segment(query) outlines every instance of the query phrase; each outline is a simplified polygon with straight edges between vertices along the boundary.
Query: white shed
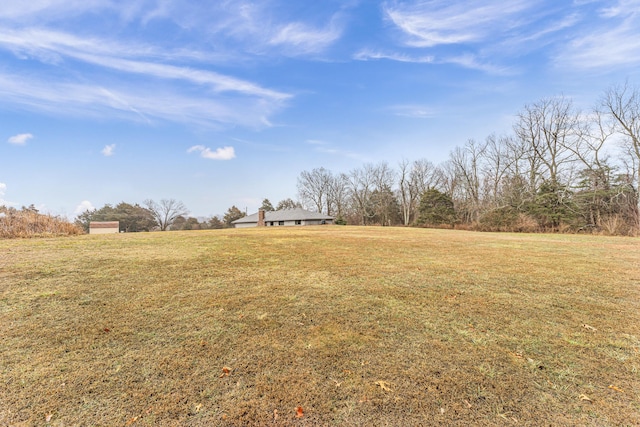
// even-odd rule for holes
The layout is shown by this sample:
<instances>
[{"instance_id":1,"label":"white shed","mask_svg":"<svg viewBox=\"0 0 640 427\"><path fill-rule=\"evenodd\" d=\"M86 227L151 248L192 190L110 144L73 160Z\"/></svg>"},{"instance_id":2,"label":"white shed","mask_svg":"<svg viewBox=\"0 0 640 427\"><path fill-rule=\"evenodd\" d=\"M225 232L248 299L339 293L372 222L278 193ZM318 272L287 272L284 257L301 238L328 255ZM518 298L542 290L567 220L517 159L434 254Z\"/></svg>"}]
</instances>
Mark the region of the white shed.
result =
<instances>
[{"instance_id":1,"label":"white shed","mask_svg":"<svg viewBox=\"0 0 640 427\"><path fill-rule=\"evenodd\" d=\"M119 233L119 221L91 221L89 228L89 234L110 234Z\"/></svg>"}]
</instances>

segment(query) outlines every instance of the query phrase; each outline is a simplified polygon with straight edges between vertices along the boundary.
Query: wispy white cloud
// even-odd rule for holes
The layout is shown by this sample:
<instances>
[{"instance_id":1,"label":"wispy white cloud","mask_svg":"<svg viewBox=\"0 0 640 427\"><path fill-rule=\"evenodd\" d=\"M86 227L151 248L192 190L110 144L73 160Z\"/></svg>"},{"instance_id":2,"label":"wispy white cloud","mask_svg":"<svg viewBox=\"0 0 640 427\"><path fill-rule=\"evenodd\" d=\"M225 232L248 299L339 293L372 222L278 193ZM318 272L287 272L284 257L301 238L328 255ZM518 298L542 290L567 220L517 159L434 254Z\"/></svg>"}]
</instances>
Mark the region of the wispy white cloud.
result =
<instances>
[{"instance_id":1,"label":"wispy white cloud","mask_svg":"<svg viewBox=\"0 0 640 427\"><path fill-rule=\"evenodd\" d=\"M191 146L187 151L188 153L199 152L202 158L217 160L230 160L236 157L234 148L231 146L226 146L221 148L217 148L214 152L209 148L202 145Z\"/></svg>"},{"instance_id":2,"label":"wispy white cloud","mask_svg":"<svg viewBox=\"0 0 640 427\"><path fill-rule=\"evenodd\" d=\"M607 18L623 17L630 14L637 15L640 11L640 0L619 0L614 4L610 4L606 7L600 9L600 13L602 17Z\"/></svg>"},{"instance_id":3,"label":"wispy white cloud","mask_svg":"<svg viewBox=\"0 0 640 427\"><path fill-rule=\"evenodd\" d=\"M384 59L401 62L414 63L434 63L434 56L430 55L424 56L418 56L397 52L384 52L367 49L363 49L354 55L354 59L363 61Z\"/></svg>"},{"instance_id":4,"label":"wispy white cloud","mask_svg":"<svg viewBox=\"0 0 640 427\"><path fill-rule=\"evenodd\" d=\"M21 134L15 135L8 139L8 143L16 145L26 145L27 141L28 141L34 137L31 133L25 133Z\"/></svg>"},{"instance_id":5,"label":"wispy white cloud","mask_svg":"<svg viewBox=\"0 0 640 427\"><path fill-rule=\"evenodd\" d=\"M332 144L326 141L315 139L310 139L305 141L306 144L313 146L316 152L330 155L349 158L363 161L364 157L352 151L345 150L339 149L334 148Z\"/></svg>"},{"instance_id":6,"label":"wispy white cloud","mask_svg":"<svg viewBox=\"0 0 640 427\"><path fill-rule=\"evenodd\" d=\"M269 40L269 45L276 46L284 46L287 53L302 54L315 53L323 51L329 46L339 39L342 34L342 29L332 21L327 27L319 29L311 27L309 25L299 22L293 22L274 29L274 34Z\"/></svg>"},{"instance_id":7,"label":"wispy white cloud","mask_svg":"<svg viewBox=\"0 0 640 427\"><path fill-rule=\"evenodd\" d=\"M386 53L364 49L355 54L353 58L356 60L366 61L371 60L388 60L400 62L428 64L440 65L441 64L455 64L466 68L473 69L496 75L504 75L513 74L514 71L505 66L499 66L484 61L477 55L469 53L462 54L455 56L447 56L439 58L434 55L422 56L417 56L399 52L393 53L392 52Z\"/></svg>"},{"instance_id":8,"label":"wispy white cloud","mask_svg":"<svg viewBox=\"0 0 640 427\"><path fill-rule=\"evenodd\" d=\"M430 47L441 45L467 43L476 43L484 40L500 28L504 31L513 27L518 22L512 18L531 7L531 1L515 0L507 2L499 0L493 0L480 2L466 1L431 0L429 1L394 2L384 5L384 11L386 16L406 37L404 41L406 45L417 47Z\"/></svg>"},{"instance_id":9,"label":"wispy white cloud","mask_svg":"<svg viewBox=\"0 0 640 427\"><path fill-rule=\"evenodd\" d=\"M572 38L569 42L561 48L555 58L555 62L559 65L584 69L610 69L622 66L640 65L640 0L623 0L610 7L600 11L603 19L596 24Z\"/></svg>"},{"instance_id":10,"label":"wispy white cloud","mask_svg":"<svg viewBox=\"0 0 640 427\"><path fill-rule=\"evenodd\" d=\"M58 19L62 16L75 16L90 11L96 11L116 6L112 0L33 0L29 1L17 0L3 0L0 10L0 18L27 20L31 18L36 18L39 20L49 20ZM135 4L135 0L131 1Z\"/></svg>"},{"instance_id":11,"label":"wispy white cloud","mask_svg":"<svg viewBox=\"0 0 640 427\"><path fill-rule=\"evenodd\" d=\"M445 63L458 65L468 69L472 69L482 71L488 74L499 75L510 75L515 73L515 70L507 66L500 66L485 61L477 55L469 53L459 55L441 59L437 63Z\"/></svg>"},{"instance_id":12,"label":"wispy white cloud","mask_svg":"<svg viewBox=\"0 0 640 427\"><path fill-rule=\"evenodd\" d=\"M101 152L104 156L109 157L113 155L115 150L116 144L108 144L110 145L106 145Z\"/></svg>"},{"instance_id":13,"label":"wispy white cloud","mask_svg":"<svg viewBox=\"0 0 640 427\"><path fill-rule=\"evenodd\" d=\"M269 116L284 106L279 102L269 102L251 97L233 97L220 95L213 99L205 94L185 94L165 85L151 85L146 86L122 85L115 87L108 87L84 83L49 82L17 75L5 75L0 72L0 104L8 104L32 110L42 111L58 115L109 117L142 122L148 122L156 120L167 120L175 122L197 124L202 126L239 125L256 128L271 126Z\"/></svg>"},{"instance_id":14,"label":"wispy white cloud","mask_svg":"<svg viewBox=\"0 0 640 427\"><path fill-rule=\"evenodd\" d=\"M269 98L278 100L290 98L289 94L263 88L253 83L214 72L154 62L128 59L132 57L165 60L173 60L201 56L194 53L176 52L167 51L162 53L154 46L139 45L127 46L109 40L82 38L67 33L38 29L31 29L22 31L0 30L0 46L4 46L19 55L29 55L48 63L61 63L65 57L127 73L134 73L156 78L179 80L192 84L207 86L218 92L237 92L245 95Z\"/></svg>"},{"instance_id":15,"label":"wispy white cloud","mask_svg":"<svg viewBox=\"0 0 640 427\"><path fill-rule=\"evenodd\" d=\"M389 110L395 115L403 117L423 119L433 118L436 114L436 111L432 108L428 106L422 105L397 105L389 108Z\"/></svg>"},{"instance_id":16,"label":"wispy white cloud","mask_svg":"<svg viewBox=\"0 0 640 427\"><path fill-rule=\"evenodd\" d=\"M79 205L78 204L74 211L74 215L79 215L85 212L86 211L91 211L96 210L96 209L90 201L87 200L83 200Z\"/></svg>"}]
</instances>

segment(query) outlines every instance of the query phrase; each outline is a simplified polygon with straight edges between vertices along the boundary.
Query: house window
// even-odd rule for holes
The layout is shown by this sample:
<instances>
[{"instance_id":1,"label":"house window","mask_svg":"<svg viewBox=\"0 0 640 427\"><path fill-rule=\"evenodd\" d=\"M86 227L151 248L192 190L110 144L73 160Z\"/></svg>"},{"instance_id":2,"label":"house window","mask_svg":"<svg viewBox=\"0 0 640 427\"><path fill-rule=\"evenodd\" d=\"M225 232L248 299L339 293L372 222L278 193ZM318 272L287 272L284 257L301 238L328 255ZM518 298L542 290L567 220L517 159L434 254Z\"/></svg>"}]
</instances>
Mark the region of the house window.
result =
<instances>
[{"instance_id":1,"label":"house window","mask_svg":"<svg viewBox=\"0 0 640 427\"><path fill-rule=\"evenodd\" d=\"M274 222L270 222L270 226L274 226Z\"/></svg>"},{"instance_id":2,"label":"house window","mask_svg":"<svg viewBox=\"0 0 640 427\"><path fill-rule=\"evenodd\" d=\"M302 221L300 220L295 220L295 225L301 225L302 223Z\"/></svg>"},{"instance_id":3,"label":"house window","mask_svg":"<svg viewBox=\"0 0 640 427\"><path fill-rule=\"evenodd\" d=\"M278 224L280 226L284 226L284 221L279 221Z\"/></svg>"}]
</instances>

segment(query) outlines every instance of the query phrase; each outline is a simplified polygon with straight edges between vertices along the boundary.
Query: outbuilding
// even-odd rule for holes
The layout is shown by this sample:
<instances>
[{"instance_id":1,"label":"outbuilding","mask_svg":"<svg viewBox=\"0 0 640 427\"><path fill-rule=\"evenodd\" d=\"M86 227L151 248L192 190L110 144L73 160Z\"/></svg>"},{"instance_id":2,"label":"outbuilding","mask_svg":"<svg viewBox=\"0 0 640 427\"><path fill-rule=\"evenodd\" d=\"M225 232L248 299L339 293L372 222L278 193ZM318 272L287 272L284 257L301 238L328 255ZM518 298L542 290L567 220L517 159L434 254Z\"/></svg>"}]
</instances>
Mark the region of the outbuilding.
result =
<instances>
[{"instance_id":1,"label":"outbuilding","mask_svg":"<svg viewBox=\"0 0 640 427\"><path fill-rule=\"evenodd\" d=\"M112 234L119 233L119 221L91 221L89 225L89 234Z\"/></svg>"}]
</instances>

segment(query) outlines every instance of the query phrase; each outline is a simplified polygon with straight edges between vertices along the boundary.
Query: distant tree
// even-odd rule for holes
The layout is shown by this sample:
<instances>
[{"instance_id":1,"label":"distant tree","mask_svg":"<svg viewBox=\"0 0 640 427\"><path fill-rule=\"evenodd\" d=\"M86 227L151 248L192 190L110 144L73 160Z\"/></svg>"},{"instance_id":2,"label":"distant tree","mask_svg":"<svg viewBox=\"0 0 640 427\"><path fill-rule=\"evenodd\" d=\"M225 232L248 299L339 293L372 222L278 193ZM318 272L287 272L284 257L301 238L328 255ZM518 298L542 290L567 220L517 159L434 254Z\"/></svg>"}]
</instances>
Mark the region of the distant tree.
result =
<instances>
[{"instance_id":1,"label":"distant tree","mask_svg":"<svg viewBox=\"0 0 640 427\"><path fill-rule=\"evenodd\" d=\"M149 231L155 227L156 222L151 211L137 204L132 204L121 202L114 208L117 219L120 223L120 231L129 232L134 232Z\"/></svg>"},{"instance_id":2,"label":"distant tree","mask_svg":"<svg viewBox=\"0 0 640 427\"><path fill-rule=\"evenodd\" d=\"M114 207L109 204L104 205L101 209L88 210L77 216L75 220L75 224L83 228L87 233L89 230L89 225L91 221L119 221L119 228L121 232L132 232L149 231L157 225L152 213L147 209L137 204L130 204L123 201Z\"/></svg>"},{"instance_id":3,"label":"distant tree","mask_svg":"<svg viewBox=\"0 0 640 427\"><path fill-rule=\"evenodd\" d=\"M226 227L233 227L232 222L238 219L242 218L247 215L234 205L233 206L229 208L223 217L223 221Z\"/></svg>"},{"instance_id":4,"label":"distant tree","mask_svg":"<svg viewBox=\"0 0 640 427\"><path fill-rule=\"evenodd\" d=\"M197 218L193 217L189 217L187 218L187 222L186 226L189 227L184 229L194 230L198 230L202 228L200 223Z\"/></svg>"},{"instance_id":5,"label":"distant tree","mask_svg":"<svg viewBox=\"0 0 640 427\"><path fill-rule=\"evenodd\" d=\"M302 205L298 202L293 201L291 198L288 198L283 200L279 201L276 207L276 210L282 210L289 209L302 208Z\"/></svg>"},{"instance_id":6,"label":"distant tree","mask_svg":"<svg viewBox=\"0 0 640 427\"><path fill-rule=\"evenodd\" d=\"M564 224L572 224L576 217L576 210L571 191L566 187L552 180L548 180L543 182L538 191L534 200L526 206L527 213L533 216L541 227L546 230L557 231Z\"/></svg>"},{"instance_id":7,"label":"distant tree","mask_svg":"<svg viewBox=\"0 0 640 427\"><path fill-rule=\"evenodd\" d=\"M214 216L209 219L208 224L210 229L220 229L224 228L225 224L218 216Z\"/></svg>"},{"instance_id":8,"label":"distant tree","mask_svg":"<svg viewBox=\"0 0 640 427\"><path fill-rule=\"evenodd\" d=\"M188 219L181 215L178 215L174 220L171 226L171 230L177 231L178 230L184 230Z\"/></svg>"},{"instance_id":9,"label":"distant tree","mask_svg":"<svg viewBox=\"0 0 640 427\"><path fill-rule=\"evenodd\" d=\"M275 210L272 204L269 200L270 199L265 198L262 202L262 204L260 208L259 208L260 210L269 211L273 211Z\"/></svg>"},{"instance_id":10,"label":"distant tree","mask_svg":"<svg viewBox=\"0 0 640 427\"><path fill-rule=\"evenodd\" d=\"M450 196L435 189L428 189L421 197L420 202L418 224L423 225L436 225L445 224L454 225L456 218L454 204Z\"/></svg>"},{"instance_id":11,"label":"distant tree","mask_svg":"<svg viewBox=\"0 0 640 427\"><path fill-rule=\"evenodd\" d=\"M161 231L166 231L178 216L183 216L189 213L188 211L182 202L171 199L163 199L158 203L148 198L144 203L149 211L151 212Z\"/></svg>"}]
</instances>

